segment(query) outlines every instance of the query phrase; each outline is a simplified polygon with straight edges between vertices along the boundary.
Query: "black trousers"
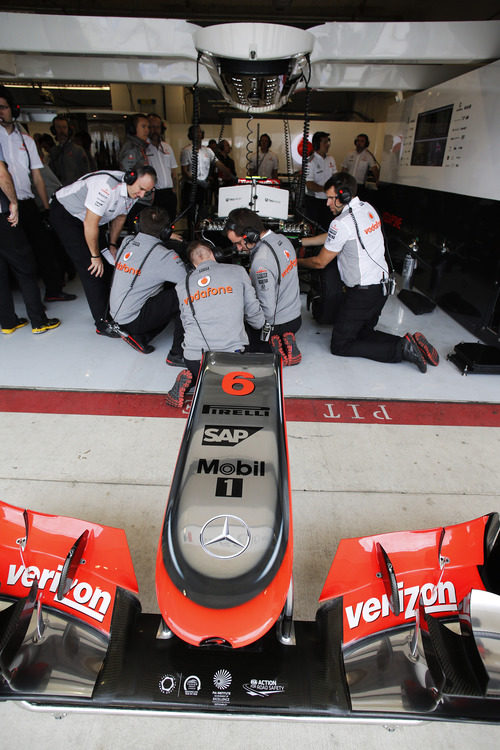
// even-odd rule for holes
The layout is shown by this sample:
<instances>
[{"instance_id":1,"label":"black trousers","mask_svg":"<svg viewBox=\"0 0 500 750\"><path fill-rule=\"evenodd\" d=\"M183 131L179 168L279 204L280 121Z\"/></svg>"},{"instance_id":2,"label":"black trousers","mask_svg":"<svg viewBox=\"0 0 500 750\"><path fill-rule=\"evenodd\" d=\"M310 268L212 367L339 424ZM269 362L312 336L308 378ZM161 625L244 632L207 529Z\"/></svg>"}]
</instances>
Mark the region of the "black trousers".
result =
<instances>
[{"instance_id":1,"label":"black trousers","mask_svg":"<svg viewBox=\"0 0 500 750\"><path fill-rule=\"evenodd\" d=\"M402 358L402 337L374 330L386 301L380 283L363 288L346 288L344 299L334 321L331 342L331 354L349 357L361 357L382 362L400 362Z\"/></svg>"},{"instance_id":2,"label":"black trousers","mask_svg":"<svg viewBox=\"0 0 500 750\"><path fill-rule=\"evenodd\" d=\"M23 229L35 256L37 267L37 272L44 282L46 296L55 296L62 291L63 283L63 274L57 258L57 252L51 234L43 224L40 212L33 199L19 200L19 224Z\"/></svg>"},{"instance_id":3,"label":"black trousers","mask_svg":"<svg viewBox=\"0 0 500 750\"><path fill-rule=\"evenodd\" d=\"M249 343L247 351L264 353L272 351L270 341L265 342L261 341L261 329L257 330L246 324L246 331L249 338ZM284 333L289 332L295 333L300 329L302 321L301 316L298 317L283 324L274 325L271 331L270 338L274 335L282 336Z\"/></svg>"},{"instance_id":4,"label":"black trousers","mask_svg":"<svg viewBox=\"0 0 500 750\"><path fill-rule=\"evenodd\" d=\"M73 262L81 280L88 304L96 325L106 317L109 295L109 279L106 270L103 277L92 276L88 270L91 261L90 252L84 234L83 222L73 216L53 197L51 202L50 221L70 258ZM104 261L105 269L109 265Z\"/></svg>"},{"instance_id":5,"label":"black trousers","mask_svg":"<svg viewBox=\"0 0 500 750\"><path fill-rule=\"evenodd\" d=\"M154 205L165 208L169 214L170 220L172 221L176 218L177 204L177 197L173 188L155 189Z\"/></svg>"},{"instance_id":6,"label":"black trousers","mask_svg":"<svg viewBox=\"0 0 500 750\"><path fill-rule=\"evenodd\" d=\"M143 343L148 343L157 335L173 320L174 323L173 343L171 349L174 353L182 355L182 344L184 333L180 318L177 296L174 287L170 287L149 298L143 306L137 318L126 324L119 324L121 328Z\"/></svg>"},{"instance_id":7,"label":"black trousers","mask_svg":"<svg viewBox=\"0 0 500 750\"><path fill-rule=\"evenodd\" d=\"M7 220L8 214L1 213L0 218L0 323L2 328L11 328L18 324L18 317L15 311L9 275L9 268L14 275L18 283L26 308L27 313L33 327L37 327L47 318L41 299L36 272L36 260L23 228L19 225L13 229Z\"/></svg>"}]
</instances>

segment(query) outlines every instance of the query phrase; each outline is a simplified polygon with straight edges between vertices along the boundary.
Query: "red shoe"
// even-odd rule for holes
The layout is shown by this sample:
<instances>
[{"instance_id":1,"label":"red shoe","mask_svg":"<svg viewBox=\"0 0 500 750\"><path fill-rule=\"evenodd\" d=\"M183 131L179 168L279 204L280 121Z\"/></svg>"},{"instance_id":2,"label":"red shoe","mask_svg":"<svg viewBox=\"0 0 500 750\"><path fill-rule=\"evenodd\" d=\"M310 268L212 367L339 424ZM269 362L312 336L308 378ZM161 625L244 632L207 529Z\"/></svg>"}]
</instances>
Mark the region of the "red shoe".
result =
<instances>
[{"instance_id":1,"label":"red shoe","mask_svg":"<svg viewBox=\"0 0 500 750\"><path fill-rule=\"evenodd\" d=\"M282 360L283 366L285 366L288 364L286 355L285 355L280 337L277 335L273 335L270 340L271 349L273 353L280 356Z\"/></svg>"},{"instance_id":2,"label":"red shoe","mask_svg":"<svg viewBox=\"0 0 500 750\"><path fill-rule=\"evenodd\" d=\"M296 339L294 333L290 332L285 332L282 336L286 351L287 355L286 360L286 364L289 366L297 365L301 362L302 356L300 351L297 345Z\"/></svg>"},{"instance_id":3,"label":"red shoe","mask_svg":"<svg viewBox=\"0 0 500 750\"><path fill-rule=\"evenodd\" d=\"M166 396L166 405L176 408L182 408L184 403L184 396L192 381L192 375L190 371L185 369L179 373L173 386Z\"/></svg>"},{"instance_id":4,"label":"red shoe","mask_svg":"<svg viewBox=\"0 0 500 750\"><path fill-rule=\"evenodd\" d=\"M413 334L413 338L416 343L423 354L427 362L433 366L437 366L439 363L439 355L436 349L435 349L421 332L417 332Z\"/></svg>"}]
</instances>

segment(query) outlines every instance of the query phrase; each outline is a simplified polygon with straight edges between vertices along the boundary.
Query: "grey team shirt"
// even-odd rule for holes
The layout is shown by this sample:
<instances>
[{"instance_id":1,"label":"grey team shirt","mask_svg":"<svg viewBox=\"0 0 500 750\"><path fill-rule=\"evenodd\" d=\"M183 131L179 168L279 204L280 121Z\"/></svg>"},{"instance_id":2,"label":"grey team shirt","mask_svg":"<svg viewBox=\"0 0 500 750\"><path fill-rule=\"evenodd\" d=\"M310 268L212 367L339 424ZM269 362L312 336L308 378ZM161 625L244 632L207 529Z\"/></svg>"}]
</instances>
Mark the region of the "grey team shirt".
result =
<instances>
[{"instance_id":1,"label":"grey team shirt","mask_svg":"<svg viewBox=\"0 0 500 750\"><path fill-rule=\"evenodd\" d=\"M267 323L279 325L292 321L301 314L300 292L297 268L297 260L294 247L286 237L269 231L257 244L251 253L250 277L265 316ZM274 249L275 257L263 239Z\"/></svg>"},{"instance_id":2,"label":"grey team shirt","mask_svg":"<svg viewBox=\"0 0 500 750\"><path fill-rule=\"evenodd\" d=\"M72 216L84 221L88 209L93 213L100 216L99 225L104 225L120 215L126 215L136 201L128 196L127 186L123 181L124 172L118 171L96 172L85 176L73 183L58 190L55 195L57 199Z\"/></svg>"},{"instance_id":3,"label":"grey team shirt","mask_svg":"<svg viewBox=\"0 0 500 750\"><path fill-rule=\"evenodd\" d=\"M128 237L124 240L118 252L110 297L110 314L118 324L126 324L136 319L147 300L161 291L165 282L176 284L184 279L186 275L186 269L184 263L174 250L166 249L156 237L139 232L136 236Z\"/></svg>"},{"instance_id":4,"label":"grey team shirt","mask_svg":"<svg viewBox=\"0 0 500 750\"><path fill-rule=\"evenodd\" d=\"M189 276L188 283L189 293L184 279L176 287L184 333L184 357L189 360L200 360L203 351L210 350L214 351L233 352L242 348L249 342L244 325L244 318L254 329L260 329L264 324L265 318L247 273L242 267L208 261L200 264Z\"/></svg>"}]
</instances>

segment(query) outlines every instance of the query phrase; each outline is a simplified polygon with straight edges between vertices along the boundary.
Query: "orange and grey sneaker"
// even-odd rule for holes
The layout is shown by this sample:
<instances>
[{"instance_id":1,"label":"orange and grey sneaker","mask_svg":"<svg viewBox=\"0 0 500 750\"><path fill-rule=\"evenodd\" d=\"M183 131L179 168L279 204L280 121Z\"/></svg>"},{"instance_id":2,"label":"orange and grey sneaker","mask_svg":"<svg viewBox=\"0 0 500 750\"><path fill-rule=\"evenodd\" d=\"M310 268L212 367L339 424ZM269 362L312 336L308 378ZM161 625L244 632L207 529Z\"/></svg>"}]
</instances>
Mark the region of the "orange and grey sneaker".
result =
<instances>
[{"instance_id":1,"label":"orange and grey sneaker","mask_svg":"<svg viewBox=\"0 0 500 750\"><path fill-rule=\"evenodd\" d=\"M57 328L61 323L60 319L54 318L50 319L46 318L46 319L36 326L32 327L32 334L40 334L53 329Z\"/></svg>"},{"instance_id":2,"label":"orange and grey sneaker","mask_svg":"<svg viewBox=\"0 0 500 750\"><path fill-rule=\"evenodd\" d=\"M291 366L299 364L301 362L302 356L297 344L296 339L294 333L290 332L285 332L282 336L286 352L286 365Z\"/></svg>"},{"instance_id":3,"label":"orange and grey sneaker","mask_svg":"<svg viewBox=\"0 0 500 750\"><path fill-rule=\"evenodd\" d=\"M423 374L427 371L427 364L422 352L414 338L409 332L402 338L402 359L414 363Z\"/></svg>"},{"instance_id":4,"label":"orange and grey sneaker","mask_svg":"<svg viewBox=\"0 0 500 750\"><path fill-rule=\"evenodd\" d=\"M281 340L278 335L273 335L270 339L269 343L273 353L280 356L282 360L283 366L287 366L287 359L285 353L283 349Z\"/></svg>"},{"instance_id":5,"label":"orange and grey sneaker","mask_svg":"<svg viewBox=\"0 0 500 750\"><path fill-rule=\"evenodd\" d=\"M435 349L421 332L417 332L412 335L415 342L416 342L424 357L427 362L433 366L437 366L439 363L439 355L436 349Z\"/></svg>"},{"instance_id":6,"label":"orange and grey sneaker","mask_svg":"<svg viewBox=\"0 0 500 750\"><path fill-rule=\"evenodd\" d=\"M192 381L192 375L190 371L185 369L179 373L173 386L166 396L166 405L176 408L182 408L184 403L184 396Z\"/></svg>"},{"instance_id":7,"label":"orange and grey sneaker","mask_svg":"<svg viewBox=\"0 0 500 750\"><path fill-rule=\"evenodd\" d=\"M2 334L6 334L6 335L14 333L17 330L27 325L29 321L25 318L17 318L17 322L14 326L8 327L2 327L1 330Z\"/></svg>"}]
</instances>

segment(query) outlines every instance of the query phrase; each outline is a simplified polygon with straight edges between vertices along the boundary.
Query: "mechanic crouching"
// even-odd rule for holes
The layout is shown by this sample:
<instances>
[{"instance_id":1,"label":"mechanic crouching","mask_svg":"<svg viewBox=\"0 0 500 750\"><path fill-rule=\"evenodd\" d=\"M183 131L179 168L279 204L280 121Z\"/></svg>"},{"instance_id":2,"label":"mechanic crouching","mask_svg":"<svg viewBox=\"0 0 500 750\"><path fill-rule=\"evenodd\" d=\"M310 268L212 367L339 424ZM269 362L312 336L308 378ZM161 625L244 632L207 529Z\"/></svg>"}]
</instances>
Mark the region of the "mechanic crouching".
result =
<instances>
[{"instance_id":1,"label":"mechanic crouching","mask_svg":"<svg viewBox=\"0 0 500 750\"><path fill-rule=\"evenodd\" d=\"M155 350L149 342L173 320L174 324L173 344L167 359L167 364L183 366L182 348L183 332L180 318L175 285L186 277L186 267L176 250L168 247L169 241L181 241L179 236L171 235L170 218L166 210L158 207L144 208L138 219L138 234L129 236L123 241L117 254L110 296L110 314L122 333L122 339L139 352L149 354Z\"/></svg>"},{"instance_id":2,"label":"mechanic crouching","mask_svg":"<svg viewBox=\"0 0 500 750\"><path fill-rule=\"evenodd\" d=\"M238 208L229 213L225 227L225 232L230 242L241 252L250 254L250 277L267 322L260 332L249 330L250 345L249 351L272 351L281 356L284 366L300 364L301 355L294 335L302 324L299 282L295 249L289 240L283 235L267 230L258 214L246 208Z\"/></svg>"},{"instance_id":3,"label":"mechanic crouching","mask_svg":"<svg viewBox=\"0 0 500 750\"><path fill-rule=\"evenodd\" d=\"M50 221L66 251L73 262L81 280L90 310L95 322L97 334L116 338L120 335L106 316L109 297L109 284L104 275L105 268L100 245L100 228L109 223L109 250L115 258L120 234L128 212L138 200L154 189L157 174L153 168L146 166L130 172L112 171L100 171L86 175L75 182L58 190L52 198L50 206Z\"/></svg>"},{"instance_id":4,"label":"mechanic crouching","mask_svg":"<svg viewBox=\"0 0 500 750\"><path fill-rule=\"evenodd\" d=\"M218 263L210 247L199 241L194 241L187 247L188 259L194 268L176 287L184 333L183 351L187 369L182 370L166 398L167 405L179 408L183 406L185 393L197 379L203 352L209 351L230 352L244 352L249 342L247 330L261 328L266 320L247 273L241 266ZM245 320L249 326L245 330Z\"/></svg>"}]
</instances>

